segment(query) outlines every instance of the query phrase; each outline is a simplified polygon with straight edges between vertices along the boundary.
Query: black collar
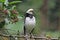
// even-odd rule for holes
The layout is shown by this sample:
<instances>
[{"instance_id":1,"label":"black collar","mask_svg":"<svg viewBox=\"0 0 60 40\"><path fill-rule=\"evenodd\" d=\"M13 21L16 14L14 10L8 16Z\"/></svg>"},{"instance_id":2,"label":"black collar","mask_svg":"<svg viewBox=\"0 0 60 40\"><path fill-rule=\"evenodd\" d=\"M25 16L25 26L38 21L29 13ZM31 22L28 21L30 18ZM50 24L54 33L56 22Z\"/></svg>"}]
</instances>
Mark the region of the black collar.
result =
<instances>
[{"instance_id":1,"label":"black collar","mask_svg":"<svg viewBox=\"0 0 60 40\"><path fill-rule=\"evenodd\" d=\"M33 18L33 14L26 13L25 16L26 17L28 17Z\"/></svg>"}]
</instances>

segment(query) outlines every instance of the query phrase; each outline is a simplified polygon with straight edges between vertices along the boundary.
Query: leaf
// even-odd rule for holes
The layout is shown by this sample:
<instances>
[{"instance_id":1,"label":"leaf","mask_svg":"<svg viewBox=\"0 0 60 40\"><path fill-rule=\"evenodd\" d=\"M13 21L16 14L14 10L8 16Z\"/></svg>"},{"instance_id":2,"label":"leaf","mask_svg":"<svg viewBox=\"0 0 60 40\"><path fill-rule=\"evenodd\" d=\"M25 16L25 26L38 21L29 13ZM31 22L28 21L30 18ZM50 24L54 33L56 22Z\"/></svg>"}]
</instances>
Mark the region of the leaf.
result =
<instances>
[{"instance_id":1,"label":"leaf","mask_svg":"<svg viewBox=\"0 0 60 40\"><path fill-rule=\"evenodd\" d=\"M8 3L10 4L8 5L16 4L21 2L23 1L13 1Z\"/></svg>"},{"instance_id":2,"label":"leaf","mask_svg":"<svg viewBox=\"0 0 60 40\"><path fill-rule=\"evenodd\" d=\"M0 2L5 2L5 0L0 0Z\"/></svg>"}]
</instances>

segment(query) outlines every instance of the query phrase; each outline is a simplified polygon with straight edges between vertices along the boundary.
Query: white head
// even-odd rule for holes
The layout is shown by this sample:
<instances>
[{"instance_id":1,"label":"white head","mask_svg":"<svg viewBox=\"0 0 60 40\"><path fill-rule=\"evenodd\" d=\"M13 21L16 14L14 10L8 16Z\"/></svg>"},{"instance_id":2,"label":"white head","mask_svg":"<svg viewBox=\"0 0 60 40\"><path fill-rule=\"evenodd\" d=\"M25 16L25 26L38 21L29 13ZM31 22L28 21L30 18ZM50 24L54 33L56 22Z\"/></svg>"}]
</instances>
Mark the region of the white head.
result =
<instances>
[{"instance_id":1,"label":"white head","mask_svg":"<svg viewBox=\"0 0 60 40\"><path fill-rule=\"evenodd\" d=\"M30 8L32 9L28 9L26 13L33 14L34 9Z\"/></svg>"}]
</instances>

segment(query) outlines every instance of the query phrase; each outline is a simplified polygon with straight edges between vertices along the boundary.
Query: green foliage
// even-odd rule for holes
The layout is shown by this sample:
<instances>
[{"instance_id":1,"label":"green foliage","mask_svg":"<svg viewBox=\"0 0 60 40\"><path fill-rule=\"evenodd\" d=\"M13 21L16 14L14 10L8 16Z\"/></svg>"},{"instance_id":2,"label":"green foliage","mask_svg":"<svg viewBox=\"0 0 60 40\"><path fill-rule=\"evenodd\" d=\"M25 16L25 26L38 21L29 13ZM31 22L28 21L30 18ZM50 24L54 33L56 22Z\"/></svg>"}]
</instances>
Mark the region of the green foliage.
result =
<instances>
[{"instance_id":1,"label":"green foliage","mask_svg":"<svg viewBox=\"0 0 60 40\"><path fill-rule=\"evenodd\" d=\"M9 3L10 5L22 2L23 1L19 1L18 0L10 2ZM4 3L6 0L0 0L0 2Z\"/></svg>"},{"instance_id":2,"label":"green foliage","mask_svg":"<svg viewBox=\"0 0 60 40\"><path fill-rule=\"evenodd\" d=\"M5 26L5 21L1 21L3 22L0 22L0 28L3 28L4 24Z\"/></svg>"},{"instance_id":3,"label":"green foliage","mask_svg":"<svg viewBox=\"0 0 60 40\"><path fill-rule=\"evenodd\" d=\"M53 32L50 31L46 32L46 35L50 35L52 38L56 38L60 37L60 31L57 31Z\"/></svg>"},{"instance_id":4,"label":"green foliage","mask_svg":"<svg viewBox=\"0 0 60 40\"><path fill-rule=\"evenodd\" d=\"M3 13L2 14L5 15L6 18L11 20L11 22L15 22L15 21L18 21L17 15L18 15L18 13L17 10L15 9L14 8L17 8L14 6L15 4L20 3L21 1L12 1L12 2L8 2L8 0L0 0L0 10L1 10L1 12L3 11ZM1 27L0 28L3 27L5 25L5 23L2 23L0 22ZM11 20L11 14L13 14L14 18ZM5 6L3 6L3 2ZM13 7L13 10L12 10L12 7ZM10 8L8 9L9 6ZM9 9L11 9L10 11ZM11 6L12 5L12 7ZM14 5L13 5L14 4ZM1 13L0 13L1 14ZM15 17L16 17L16 18ZM1 18L2 19L2 18ZM14 19L15 18L15 19ZM3 19L4 20L4 19Z\"/></svg>"},{"instance_id":5,"label":"green foliage","mask_svg":"<svg viewBox=\"0 0 60 40\"><path fill-rule=\"evenodd\" d=\"M10 4L8 5L16 4L21 2L23 1L13 1L8 3Z\"/></svg>"},{"instance_id":6,"label":"green foliage","mask_svg":"<svg viewBox=\"0 0 60 40\"><path fill-rule=\"evenodd\" d=\"M0 0L0 2L5 2L5 0Z\"/></svg>"}]
</instances>

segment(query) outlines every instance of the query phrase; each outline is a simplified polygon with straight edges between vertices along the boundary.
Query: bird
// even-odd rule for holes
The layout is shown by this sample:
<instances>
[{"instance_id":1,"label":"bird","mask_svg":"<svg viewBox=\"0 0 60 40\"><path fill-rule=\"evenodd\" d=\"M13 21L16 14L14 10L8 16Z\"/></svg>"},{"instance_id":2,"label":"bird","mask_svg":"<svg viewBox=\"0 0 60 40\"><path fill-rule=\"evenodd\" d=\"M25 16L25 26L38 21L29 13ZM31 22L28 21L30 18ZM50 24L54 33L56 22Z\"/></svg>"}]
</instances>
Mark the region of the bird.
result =
<instances>
[{"instance_id":1,"label":"bird","mask_svg":"<svg viewBox=\"0 0 60 40\"><path fill-rule=\"evenodd\" d=\"M36 19L34 15L33 16L34 12L34 9L31 8L27 10L25 15L24 22L24 35L30 35L33 31L35 27L36 23Z\"/></svg>"}]
</instances>

